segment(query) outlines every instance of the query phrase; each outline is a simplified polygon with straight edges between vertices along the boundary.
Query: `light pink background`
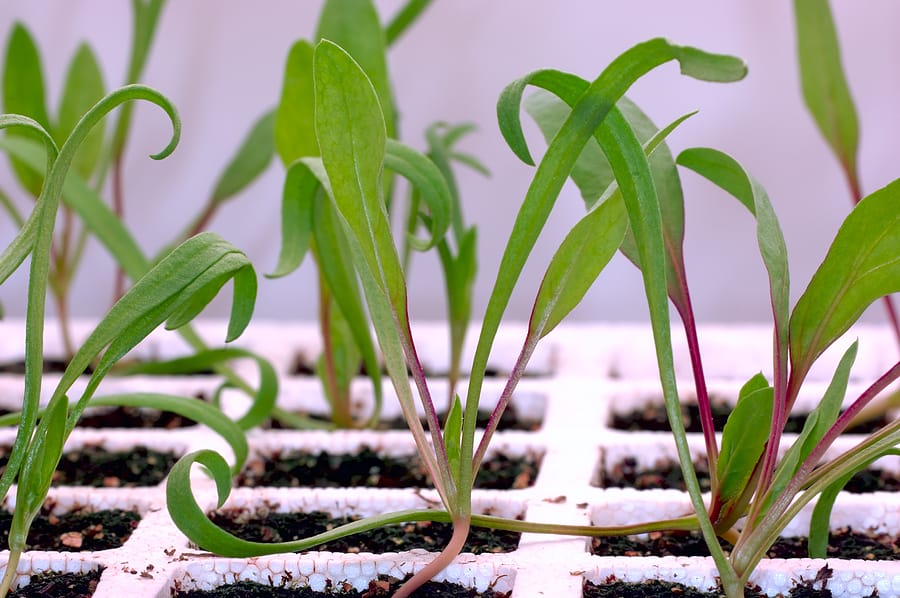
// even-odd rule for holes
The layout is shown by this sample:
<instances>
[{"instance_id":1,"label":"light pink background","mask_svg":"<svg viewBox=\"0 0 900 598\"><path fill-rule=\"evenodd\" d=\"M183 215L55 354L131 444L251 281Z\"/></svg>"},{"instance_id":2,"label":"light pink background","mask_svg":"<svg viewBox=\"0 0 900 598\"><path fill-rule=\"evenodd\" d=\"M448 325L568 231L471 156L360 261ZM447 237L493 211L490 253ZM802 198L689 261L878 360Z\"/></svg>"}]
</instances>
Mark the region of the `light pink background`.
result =
<instances>
[{"instance_id":1,"label":"light pink background","mask_svg":"<svg viewBox=\"0 0 900 598\"><path fill-rule=\"evenodd\" d=\"M436 0L417 27L391 50L390 66L401 108L404 141L421 148L423 128L433 120L475 121L480 131L466 143L494 172L490 180L465 172L461 178L468 219L480 226L481 278L477 286L476 313L483 309L515 211L527 188L532 170L513 157L498 134L494 110L498 93L509 81L539 67L555 67L593 79L613 57L639 41L662 35L680 43L743 57L751 74L741 83L725 85L703 83L680 77L674 65L664 66L636 85L630 95L660 124L691 110L701 110L669 140L675 151L700 144L722 149L740 160L765 186L780 217L790 252L795 299L812 274L849 206L848 192L836 164L801 103L795 54L792 3L782 0L746 2L660 1L601 2L597 1ZM146 250L156 250L179 228L178 211L200 204L251 122L278 100L284 58L291 42L313 32L319 2L190 0L170 2L164 12L155 49L144 78L176 102L184 123L183 140L173 157L156 164L145 157L165 144L168 125L148 107L139 108L126 164L128 220ZM689 173L684 173L688 232L686 260L698 317L705 321L762 321L768 319L768 292L755 245L752 220L740 205ZM861 117L860 164L864 189L870 192L897 178L900 86L899 2L879 0L858 3L840 0L833 3L850 84ZM79 41L86 38L100 55L108 86L119 84L124 73L130 29L129 3L122 0L4 1L0 14L0 34L5 39L14 20L23 20L37 38L43 57L53 112L67 62ZM249 253L261 274L275 266L279 237L279 201L283 172L278 164L212 223L212 228ZM646 317L637 271L620 256L610 265L575 316L584 319L640 320ZM567 186L509 311L514 318L525 319L544 268L567 226L583 214L581 200L573 186ZM315 279L309 266L285 280L261 280L258 315L309 319L315 317ZM96 315L108 305L110 260L93 246L75 291L75 314ZM413 266L410 310L415 318L442 318L442 284L433 260L419 258ZM10 316L23 314L25 276L19 272L0 291L0 298ZM2 160L0 187L27 205ZM14 231L5 217L0 220L0 240L7 243ZM377 3L385 19L400 5L396 0ZM538 135L532 135L535 152L544 151Z\"/></svg>"}]
</instances>

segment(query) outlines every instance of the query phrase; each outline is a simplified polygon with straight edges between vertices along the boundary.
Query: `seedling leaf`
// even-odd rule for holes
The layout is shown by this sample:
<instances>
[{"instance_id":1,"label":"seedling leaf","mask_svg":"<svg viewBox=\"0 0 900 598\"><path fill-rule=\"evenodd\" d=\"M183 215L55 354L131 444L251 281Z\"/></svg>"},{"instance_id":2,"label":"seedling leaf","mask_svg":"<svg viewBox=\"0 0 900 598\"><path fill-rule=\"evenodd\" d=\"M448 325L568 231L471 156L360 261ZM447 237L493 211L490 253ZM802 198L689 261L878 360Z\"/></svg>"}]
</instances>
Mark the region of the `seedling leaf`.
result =
<instances>
[{"instance_id":1,"label":"seedling leaf","mask_svg":"<svg viewBox=\"0 0 900 598\"><path fill-rule=\"evenodd\" d=\"M719 495L722 501L727 503L741 496L764 450L771 425L774 393L773 389L761 374L757 374L741 388L737 404L728 419L723 430L720 454L717 467L719 483Z\"/></svg>"},{"instance_id":2,"label":"seedling leaf","mask_svg":"<svg viewBox=\"0 0 900 598\"><path fill-rule=\"evenodd\" d=\"M105 96L105 88L99 64L91 48L83 42L78 48L70 63L66 77L60 102L58 122L53 134L58 143L63 143L84 113ZM102 150L105 127L105 121L101 121L86 138L73 162L74 170L86 180L90 178L98 163Z\"/></svg>"},{"instance_id":3,"label":"seedling leaf","mask_svg":"<svg viewBox=\"0 0 900 598\"><path fill-rule=\"evenodd\" d=\"M268 111L254 123L245 139L217 181L211 196L211 201L215 204L221 203L240 192L256 179L269 165L275 152L274 141L274 133L275 111Z\"/></svg>"}]
</instances>

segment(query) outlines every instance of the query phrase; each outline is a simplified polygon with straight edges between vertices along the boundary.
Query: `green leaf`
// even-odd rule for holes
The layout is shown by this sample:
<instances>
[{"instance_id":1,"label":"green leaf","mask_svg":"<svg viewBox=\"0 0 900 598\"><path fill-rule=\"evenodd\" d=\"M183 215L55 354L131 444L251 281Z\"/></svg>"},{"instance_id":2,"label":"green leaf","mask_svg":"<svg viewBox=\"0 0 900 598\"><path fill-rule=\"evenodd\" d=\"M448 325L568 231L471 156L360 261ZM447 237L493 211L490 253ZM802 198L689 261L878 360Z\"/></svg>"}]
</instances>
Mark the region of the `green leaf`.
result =
<instances>
[{"instance_id":1,"label":"green leaf","mask_svg":"<svg viewBox=\"0 0 900 598\"><path fill-rule=\"evenodd\" d=\"M719 482L719 495L722 501L726 503L741 496L764 450L771 426L774 394L773 389L761 374L757 374L742 387L735 408L729 416L722 433L721 450L717 466L717 471Z\"/></svg>"},{"instance_id":2,"label":"green leaf","mask_svg":"<svg viewBox=\"0 0 900 598\"><path fill-rule=\"evenodd\" d=\"M386 139L385 124L374 88L359 65L340 47L328 41L321 41L316 48L314 63L316 98L316 128L324 166L330 183L332 200L343 220L348 236L355 266L362 281L372 323L377 334L386 366L421 455L445 504L455 502L453 477L448 468L445 457L437 458L433 451L445 455L438 423L423 376L415 376L432 433L431 447L415 411L414 402L406 372L407 361L414 372L420 371L409 328L405 282L381 194L381 185Z\"/></svg>"},{"instance_id":3,"label":"green leaf","mask_svg":"<svg viewBox=\"0 0 900 598\"><path fill-rule=\"evenodd\" d=\"M383 395L382 388L381 368L370 329L359 286L353 267L353 257L338 214L333 204L328 198L321 194L314 203L313 216L317 263L324 283L352 336L352 344L359 353L372 384L375 403L369 423L374 423L380 416ZM353 370L358 370L359 364L358 356Z\"/></svg>"},{"instance_id":4,"label":"green leaf","mask_svg":"<svg viewBox=\"0 0 900 598\"><path fill-rule=\"evenodd\" d=\"M66 395L58 395L51 400L41 417L35 436L30 445L19 475L16 504L14 519L23 521L27 527L42 506L52 481L54 472L61 457L66 435L66 415L68 404ZM22 518L18 517L21 510Z\"/></svg>"},{"instance_id":5,"label":"green leaf","mask_svg":"<svg viewBox=\"0 0 900 598\"><path fill-rule=\"evenodd\" d=\"M426 240L410 237L408 241L412 247L420 251L426 251L435 246L444 235L450 226L453 200L444 175L438 167L428 158L412 148L394 140L388 140L386 144L384 166L407 179L428 207L430 230L430 238Z\"/></svg>"},{"instance_id":6,"label":"green leaf","mask_svg":"<svg viewBox=\"0 0 900 598\"><path fill-rule=\"evenodd\" d=\"M236 420L237 426L243 430L249 430L258 426L268 419L277 399L279 385L276 371L271 363L256 353L236 347L226 347L201 351L187 357L163 361L142 362L130 366L123 372L128 375L180 375L206 371L219 364L238 359L251 359L257 366L259 373L258 389L252 394L252 402L245 414Z\"/></svg>"},{"instance_id":7,"label":"green leaf","mask_svg":"<svg viewBox=\"0 0 900 598\"><path fill-rule=\"evenodd\" d=\"M600 273L619 249L628 228L628 220L623 203L620 199L605 202L582 218L569 232L553 257L543 279L533 308L529 326L529 334L542 338L560 323L580 302Z\"/></svg>"},{"instance_id":8,"label":"green leaf","mask_svg":"<svg viewBox=\"0 0 900 598\"><path fill-rule=\"evenodd\" d=\"M432 0L408 0L385 27L385 41L388 46L393 45L420 16L423 11L431 4Z\"/></svg>"},{"instance_id":9,"label":"green leaf","mask_svg":"<svg viewBox=\"0 0 900 598\"><path fill-rule=\"evenodd\" d=\"M444 428L444 441L447 448L447 456L451 472L457 477L461 466L460 453L463 411L459 395L455 394L449 408Z\"/></svg>"},{"instance_id":10,"label":"green leaf","mask_svg":"<svg viewBox=\"0 0 900 598\"><path fill-rule=\"evenodd\" d=\"M780 461L767 494L765 506L759 512L766 513L777 497L781 495L801 465L835 422L840 414L840 408L846 393L850 372L856 357L858 343L854 342L843 355L829 385L815 409L809 414L799 435Z\"/></svg>"},{"instance_id":11,"label":"green leaf","mask_svg":"<svg viewBox=\"0 0 900 598\"><path fill-rule=\"evenodd\" d=\"M2 87L4 112L18 114L32 118L48 131L53 132L47 111L41 61L36 45L30 33L21 23L16 23L11 31L6 49ZM13 159L11 163L17 179L27 191L36 197L40 194L43 179L37 174L21 165L17 160ZM18 129L7 134L37 139L33 132Z\"/></svg>"},{"instance_id":12,"label":"green leaf","mask_svg":"<svg viewBox=\"0 0 900 598\"><path fill-rule=\"evenodd\" d=\"M368 267L380 289L390 300L392 306L398 313L405 310L405 286L379 184L384 164L386 137L384 121L374 88L361 68L346 52L332 42L322 41L316 48L314 67L316 84L316 124L323 163L330 182L335 203L361 248ZM401 315L401 323L405 323L405 315Z\"/></svg>"},{"instance_id":13,"label":"green leaf","mask_svg":"<svg viewBox=\"0 0 900 598\"><path fill-rule=\"evenodd\" d=\"M793 0L796 19L797 47L803 96L807 106L823 136L829 144L850 178L855 180L857 172L858 128L856 112L841 62L840 49L828 0Z\"/></svg>"},{"instance_id":14,"label":"green leaf","mask_svg":"<svg viewBox=\"0 0 900 598\"><path fill-rule=\"evenodd\" d=\"M215 204L221 203L240 192L256 179L270 164L275 151L274 131L275 111L268 111L254 123L245 139L217 181L211 196L211 201Z\"/></svg>"},{"instance_id":15,"label":"green leaf","mask_svg":"<svg viewBox=\"0 0 900 598\"><path fill-rule=\"evenodd\" d=\"M801 380L818 356L856 321L870 304L883 296L900 291L900 212L897 208L900 197L900 179L862 199L843 222L825 258L793 310L790 323L790 351L794 374Z\"/></svg>"},{"instance_id":16,"label":"green leaf","mask_svg":"<svg viewBox=\"0 0 900 598\"><path fill-rule=\"evenodd\" d=\"M380 103L388 137L395 137L395 120L391 87L388 72L385 35L374 4L371 0L326 0L321 11L316 33L316 41L327 40L339 46L357 62L370 81Z\"/></svg>"},{"instance_id":17,"label":"green leaf","mask_svg":"<svg viewBox=\"0 0 900 598\"><path fill-rule=\"evenodd\" d=\"M304 161L299 160L290 165L287 170L282 196L281 224L282 240L278 263L272 273L266 276L273 278L286 276L300 267L309 249L313 230L312 216L314 203L320 191L320 182L315 174Z\"/></svg>"},{"instance_id":18,"label":"green leaf","mask_svg":"<svg viewBox=\"0 0 900 598\"><path fill-rule=\"evenodd\" d=\"M231 469L232 474L237 474L245 464L249 450L244 430L248 429L231 420L217 407L205 401L195 398L155 393L128 393L93 397L89 403L89 407L120 406L154 409L177 414L195 421L210 428L229 444L235 457L235 462Z\"/></svg>"},{"instance_id":19,"label":"green leaf","mask_svg":"<svg viewBox=\"0 0 900 598\"><path fill-rule=\"evenodd\" d=\"M275 147L283 163L287 166L302 157L319 155L314 122L315 106L315 98L313 80L313 47L307 40L299 40L290 49L286 64L280 101L276 111L274 127Z\"/></svg>"},{"instance_id":20,"label":"green leaf","mask_svg":"<svg viewBox=\"0 0 900 598\"><path fill-rule=\"evenodd\" d=\"M73 57L68 69L60 102L58 122L54 135L58 143L62 144L69 135L82 115L98 102L105 94L105 88L101 71L97 59L89 46L82 42ZM96 169L103 147L105 123L101 122L92 130L83 143L73 163L75 171L87 181Z\"/></svg>"},{"instance_id":21,"label":"green leaf","mask_svg":"<svg viewBox=\"0 0 900 598\"><path fill-rule=\"evenodd\" d=\"M698 173L723 189L740 201L756 219L756 230L759 249L768 274L772 307L775 326L776 360L780 379L776 381L776 387L785 387L787 378L788 336L790 305L790 283L786 244L777 218L764 189L737 161L722 152L706 148L691 148L678 155L677 163Z\"/></svg>"}]
</instances>

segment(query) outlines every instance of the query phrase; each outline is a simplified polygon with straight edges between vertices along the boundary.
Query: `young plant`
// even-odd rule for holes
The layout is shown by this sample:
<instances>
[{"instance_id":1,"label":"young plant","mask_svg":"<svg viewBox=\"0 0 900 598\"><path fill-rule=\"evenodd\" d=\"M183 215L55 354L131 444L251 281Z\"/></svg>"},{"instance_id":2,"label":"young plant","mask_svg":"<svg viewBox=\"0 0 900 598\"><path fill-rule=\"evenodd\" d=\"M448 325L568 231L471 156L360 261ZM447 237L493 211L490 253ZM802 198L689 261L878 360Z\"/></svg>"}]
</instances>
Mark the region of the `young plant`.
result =
<instances>
[{"instance_id":1,"label":"young plant","mask_svg":"<svg viewBox=\"0 0 900 598\"><path fill-rule=\"evenodd\" d=\"M88 237L93 234L103 243L117 264L114 296L118 299L124 293L126 277L133 281L180 243L203 230L218 209L258 177L270 163L274 154L273 115L268 112L254 124L249 134L216 182L208 200L199 213L175 239L153 259L135 259L131 240L109 243L97 229L109 226L109 222L90 222L74 203L80 202L72 195L102 195L108 184L113 216L123 223L125 208L123 162L132 120L132 107L126 104L116 117L112 130L108 134L102 121L89 135L73 162L72 172L64 190L60 230L52 245L52 262L49 280L66 359L76 351L70 324L70 293ZM57 144L62 144L82 114L103 97L105 88L99 62L87 42L79 46L69 65L57 114L52 119L47 108L43 70L36 42L23 24L16 24L10 34L6 50L3 78L3 106L5 112L21 114L32 118L50 133ZM132 0L133 33L125 84L139 82L145 68L165 0ZM41 188L44 165L38 141L30 130L13 129L3 141L2 147L8 155L20 186L36 199ZM0 204L18 226L25 222L20 211L6 193L0 190ZM137 262L146 262L142 268L137 268ZM195 346L194 338L187 341Z\"/></svg>"},{"instance_id":2,"label":"young plant","mask_svg":"<svg viewBox=\"0 0 900 598\"><path fill-rule=\"evenodd\" d=\"M314 128L313 44L303 39L293 45L287 60L281 100L276 112L275 133L277 151L287 169L283 198L283 241L280 259L271 277L285 276L297 269L309 252L318 272L320 333L324 344L316 369L330 407L332 423L339 427L358 427L377 423L382 401L382 374L360 288L353 271L351 250L335 210L323 194L297 184L309 168L296 160L319 155L320 149ZM457 188L453 179L451 164L456 161L484 170L476 159L453 148L457 141L471 129L467 126L451 127L439 124L426 131L431 156L437 164L449 190L453 239L441 239L436 244L447 287L451 353L449 376L452 396L459 377L462 349L471 309L472 284L475 272L475 230L464 225ZM325 1L314 38L330 40L342 46L358 62L371 81L381 103L387 138L398 138L397 112L388 73L386 53L394 40L406 29L430 2L409 1L389 24L382 26L372 0ZM430 250L434 244L417 242L415 234L422 222L431 229L435 215L431 213L427 202L422 202L418 189L428 181L413 181L403 243L404 267L407 271L412 250ZM374 410L363 420L355 419L350 410L351 382L361 369L371 377L375 399ZM390 217L396 211L395 188L392 176L384 176L382 200ZM397 152L386 159L401 163L408 158ZM387 165L390 172L404 169L402 164Z\"/></svg>"},{"instance_id":3,"label":"young plant","mask_svg":"<svg viewBox=\"0 0 900 598\"><path fill-rule=\"evenodd\" d=\"M842 65L840 47L828 0L794 0L798 58L804 100L819 129L838 161L846 179L853 205L859 202L863 196L858 166L858 152L859 124L853 101ZM872 419L900 406L900 392L895 391L881 397L858 415L853 424ZM882 300L890 325L900 347L900 320L892 296L885 296Z\"/></svg>"},{"instance_id":4,"label":"young plant","mask_svg":"<svg viewBox=\"0 0 900 598\"><path fill-rule=\"evenodd\" d=\"M589 205L609 203L616 195L608 190L614 176L629 215L632 236L621 249L641 270L650 311L661 383L681 467L695 513L679 520L647 523L640 531L667 529L701 529L719 571L722 586L729 597L742 596L749 576L779 534L806 503L819 496L810 532L811 555L824 557L830 509L835 496L852 474L885 454L895 453L900 437L900 420L890 423L838 457L823 462L826 452L851 421L875 396L900 377L900 361L886 371L840 413L857 345L847 348L829 386L794 443L779 458L783 427L804 381L815 361L856 322L868 305L900 289L900 270L896 258L900 250L900 180L861 200L842 225L826 257L792 311L789 302L789 276L785 240L764 188L732 158L718 151L700 147L683 151L674 160L669 152L655 152L649 162L636 135L646 124L645 117L633 113L634 106L622 102L609 114L571 174ZM717 443L682 255L683 203L677 165L694 171L733 195L756 218L758 245L768 275L774 323L774 349L772 382L759 374L747 381ZM705 503L689 454L676 383L667 297L682 320L691 360L711 480L711 501ZM532 102L531 112L549 138L558 133L560 117L574 118L585 81L560 81L544 87L558 97ZM530 160L517 116L503 130L512 149L526 161ZM718 536L735 544L728 557L719 545Z\"/></svg>"},{"instance_id":5,"label":"young plant","mask_svg":"<svg viewBox=\"0 0 900 598\"><path fill-rule=\"evenodd\" d=\"M253 543L230 535L209 521L190 491L190 469L195 462L206 466L216 477L220 506L227 498L230 487L227 465L215 452L206 450L187 455L176 464L167 482L167 494L174 523L201 548L232 557L307 549L330 539L394 523L422 520L451 521L455 531L445 550L403 586L396 596L405 596L450 564L461 550L471 525L545 533L593 534L606 531L591 527L517 521L472 513L472 484L498 423L537 344L575 307L621 244L628 228L628 212L636 183L617 167L623 194L596 206L569 232L549 266L539 290L521 352L476 447L476 421L489 352L516 282L564 183L584 147L597 129L613 136L626 135L621 145L629 152L633 150L614 104L634 81L658 65L677 59L684 74L707 81L732 81L744 77L744 65L736 58L713 55L658 39L636 46L619 57L592 84L558 71L539 71L509 85L501 98L497 112L503 129L516 126L521 95L528 84L568 90L575 106L546 151L518 213L491 295L472 365L466 402L456 396L442 428L417 353L407 313L407 287L383 198L386 170L392 169L414 182L431 213L428 246L440 240L451 226L449 191L438 167L426 157L388 138L380 97L364 71L345 50L325 39L313 51L315 130L321 157L303 158L295 164L298 187L310 198L322 194L340 219L390 377L421 458L429 472L444 510L415 510L370 517L300 541L275 544ZM646 147L635 146L643 159L644 151L652 152L678 122L651 138ZM416 394L425 415L425 425L418 418ZM644 263L650 263L652 254L644 251Z\"/></svg>"},{"instance_id":6,"label":"young plant","mask_svg":"<svg viewBox=\"0 0 900 598\"><path fill-rule=\"evenodd\" d=\"M18 234L0 256L0 282L4 281L30 256L25 344L25 379L21 413L4 417L5 423L18 422L18 430L5 471L0 478L0 496L5 497L16 482L15 510L9 532L9 557L0 586L0 596L5 596L15 578L16 566L25 547L29 527L42 506L65 442L88 405L133 405L169 410L190 416L218 431L230 444L235 457L234 469L240 468L247 454L247 444L242 429L211 405L190 398L147 393L93 398L100 384L116 362L165 321L170 328L182 327L201 311L229 280L234 283L234 298L228 332L229 341L240 335L250 320L256 295L256 276L245 255L213 233L206 233L193 237L175 249L135 283L111 309L74 354L43 410L38 407L41 397L45 302L49 283L53 235L66 178L78 150L103 118L114 108L128 101L143 100L161 107L171 120L174 135L165 149L152 157L160 160L175 150L181 127L173 106L164 96L149 88L132 84L109 94L92 107L74 126L59 150L51 135L38 122L20 115L0 115L0 128L26 130L41 139L45 146L47 170L34 208ZM72 384L92 366L93 370L84 391L76 401L69 403Z\"/></svg>"}]
</instances>

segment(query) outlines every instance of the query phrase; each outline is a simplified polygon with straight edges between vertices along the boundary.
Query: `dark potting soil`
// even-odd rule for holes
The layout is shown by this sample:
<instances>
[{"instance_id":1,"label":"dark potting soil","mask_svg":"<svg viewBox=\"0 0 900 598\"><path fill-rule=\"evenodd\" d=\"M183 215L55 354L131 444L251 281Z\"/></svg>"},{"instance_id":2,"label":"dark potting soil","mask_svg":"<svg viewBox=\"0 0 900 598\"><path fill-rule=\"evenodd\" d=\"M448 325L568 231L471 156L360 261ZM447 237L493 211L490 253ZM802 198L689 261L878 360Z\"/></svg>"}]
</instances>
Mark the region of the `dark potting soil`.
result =
<instances>
[{"instance_id":1,"label":"dark potting soil","mask_svg":"<svg viewBox=\"0 0 900 598\"><path fill-rule=\"evenodd\" d=\"M357 487L362 486L384 488L431 487L427 473L417 456L403 457L382 456L365 447L360 453L353 455L292 451L273 455L264 461L256 460L250 462L234 481L237 486L314 487ZM513 458L498 454L483 462L475 481L475 488L504 490L525 488L533 485L541 459L535 457Z\"/></svg>"},{"instance_id":2,"label":"dark potting soil","mask_svg":"<svg viewBox=\"0 0 900 598\"><path fill-rule=\"evenodd\" d=\"M265 510L254 512L242 509L225 509L210 514L211 520L219 526L246 540L269 543L298 540L324 532L359 519L352 517L335 518L325 512L299 513L277 513ZM377 554L418 548L439 551L449 542L453 529L448 523L426 521L387 526L356 534L316 546L313 550L349 553L369 552ZM516 532L473 527L462 551L476 554L512 552L516 550L521 534Z\"/></svg>"},{"instance_id":3,"label":"dark potting soil","mask_svg":"<svg viewBox=\"0 0 900 598\"><path fill-rule=\"evenodd\" d=\"M173 596L177 598L249 598L253 597L280 598L332 598L336 596L343 598L385 598L392 595L398 588L401 582L382 577L369 583L369 588L361 592L350 586L331 588L324 592L318 592L305 588L296 588L276 587L246 581L222 586L210 591L193 590L189 591L177 591ZM417 598L508 598L508 593L495 592L489 589L485 592L480 593L473 589L444 582L428 582L411 595Z\"/></svg>"},{"instance_id":4,"label":"dark potting soil","mask_svg":"<svg viewBox=\"0 0 900 598\"><path fill-rule=\"evenodd\" d=\"M55 597L78 598L88 598L94 594L102 572L102 567L86 573L65 573L49 572L32 576L29 584L18 589L8 594L8 598L42 598Z\"/></svg>"},{"instance_id":5,"label":"dark potting soil","mask_svg":"<svg viewBox=\"0 0 900 598\"><path fill-rule=\"evenodd\" d=\"M42 373L47 374L63 374L70 361L65 359L57 358L45 358L43 361ZM0 373L4 374L21 375L25 375L25 364L24 360L13 361L0 363ZM89 367L85 373L91 373L93 368Z\"/></svg>"},{"instance_id":6,"label":"dark potting soil","mask_svg":"<svg viewBox=\"0 0 900 598\"><path fill-rule=\"evenodd\" d=\"M60 462L53 476L53 485L62 485L104 487L136 487L153 486L161 483L178 458L174 453L156 451L139 445L128 451L109 451L97 445L86 445L82 449L64 453ZM4 470L8 459L10 446L0 447L0 473Z\"/></svg>"},{"instance_id":7,"label":"dark potting soil","mask_svg":"<svg viewBox=\"0 0 900 598\"><path fill-rule=\"evenodd\" d=\"M649 534L647 540L637 540L627 537L596 538L592 540L592 554L599 556L709 556L709 551L699 532L654 532ZM846 528L831 532L826 553L829 558L875 560L900 560L900 539L887 534L873 535L858 532ZM779 539L767 552L767 558L808 558L808 539L804 537L788 537ZM720 545L727 551L731 550L731 545L720 538Z\"/></svg>"},{"instance_id":8,"label":"dark potting soil","mask_svg":"<svg viewBox=\"0 0 900 598\"><path fill-rule=\"evenodd\" d=\"M497 431L520 431L531 432L539 430L542 424L541 419L523 418L517 412L514 405L510 405L503 413L497 427ZM374 428L378 430L408 430L408 424L402 416L380 421ZM486 427L491 413L479 411L475 426L482 429ZM297 412L297 415L305 416L315 420L325 422L329 421L326 415ZM285 429L289 427L277 420L272 419L266 427L273 429ZM438 412L438 419L442 422L446 421L447 412Z\"/></svg>"},{"instance_id":9,"label":"dark potting soil","mask_svg":"<svg viewBox=\"0 0 900 598\"><path fill-rule=\"evenodd\" d=\"M657 598L663 596L674 596L680 598L724 598L724 594L716 592L704 592L691 587L676 583L656 580L650 580L638 583L633 583L611 580L606 583L600 584L585 582L583 590L583 598ZM751 598L764 597L764 593L748 588L744 594L745 598Z\"/></svg>"},{"instance_id":10,"label":"dark potting soil","mask_svg":"<svg viewBox=\"0 0 900 598\"><path fill-rule=\"evenodd\" d=\"M135 428L144 429L148 428L175 429L198 425L195 420L171 412L125 406L89 412L82 416L77 425L82 428ZM199 400L203 400L203 397L195 397Z\"/></svg>"},{"instance_id":11,"label":"dark potting soil","mask_svg":"<svg viewBox=\"0 0 900 598\"><path fill-rule=\"evenodd\" d=\"M664 405L660 400L625 413L613 413L609 426L615 429L629 431L671 431ZM733 406L720 397L711 397L711 408L714 426L717 431L722 431ZM686 431L692 433L702 433L699 410L697 404L682 404L682 414ZM875 432L891 421L884 416L850 427L845 433L855 433L862 434ZM809 414L801 413L789 415L784 429L785 433L800 433Z\"/></svg>"},{"instance_id":12,"label":"dark potting soil","mask_svg":"<svg viewBox=\"0 0 900 598\"><path fill-rule=\"evenodd\" d=\"M627 487L641 490L660 489L671 489L686 490L680 467L675 461L657 463L655 467L650 469L639 469L635 458L628 457L601 471L598 486L603 488L618 487L622 488ZM849 493L869 493L879 491L895 492L900 491L900 477L895 473L876 468L869 468L856 473L844 488ZM711 490L707 464L704 460L693 463L703 492Z\"/></svg>"},{"instance_id":13,"label":"dark potting soil","mask_svg":"<svg viewBox=\"0 0 900 598\"><path fill-rule=\"evenodd\" d=\"M133 511L114 509L95 511L81 509L58 515L41 513L34 519L28 534L26 550L48 550L68 552L105 550L122 546L140 522L140 515ZM0 549L8 549L8 535L13 515L3 509L0 513Z\"/></svg>"},{"instance_id":14,"label":"dark potting soil","mask_svg":"<svg viewBox=\"0 0 900 598\"><path fill-rule=\"evenodd\" d=\"M665 462L657 463L655 468L647 469L640 469L634 457L627 457L602 469L596 486L603 488L632 488L640 490L663 489L677 489L686 491L680 466L675 462ZM704 460L695 462L694 466L700 485L704 492L711 490L707 462Z\"/></svg>"}]
</instances>

